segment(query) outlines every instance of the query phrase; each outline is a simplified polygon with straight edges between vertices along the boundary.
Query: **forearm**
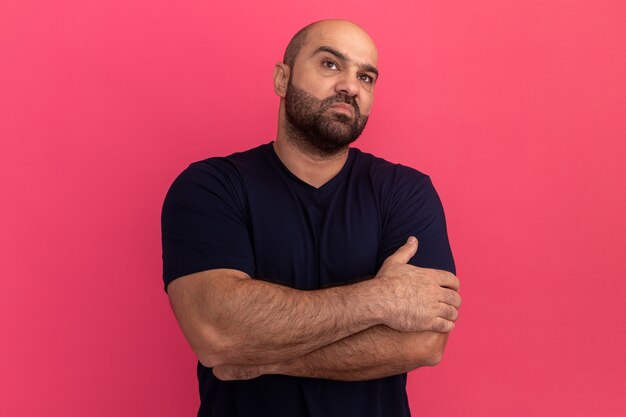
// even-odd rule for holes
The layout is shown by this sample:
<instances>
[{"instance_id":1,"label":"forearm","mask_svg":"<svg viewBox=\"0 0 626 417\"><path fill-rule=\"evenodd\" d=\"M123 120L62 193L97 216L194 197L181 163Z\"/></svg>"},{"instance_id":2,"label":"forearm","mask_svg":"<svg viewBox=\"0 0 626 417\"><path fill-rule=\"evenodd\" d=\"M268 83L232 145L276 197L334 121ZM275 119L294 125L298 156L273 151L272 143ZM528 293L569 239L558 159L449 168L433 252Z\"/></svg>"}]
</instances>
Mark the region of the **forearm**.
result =
<instances>
[{"instance_id":1,"label":"forearm","mask_svg":"<svg viewBox=\"0 0 626 417\"><path fill-rule=\"evenodd\" d=\"M223 272L218 276L201 276L188 278L196 278L200 284L186 302L193 302L200 306L201 316L186 321L183 314L177 314L187 337L202 362L209 367L224 364L263 364L289 360L303 355L379 323L377 312L367 306L375 306L373 286L366 282L345 286L313 291L302 291L271 283L233 275Z\"/></svg>"},{"instance_id":2,"label":"forearm","mask_svg":"<svg viewBox=\"0 0 626 417\"><path fill-rule=\"evenodd\" d=\"M400 332L384 326L376 326L350 336L295 359L270 365L254 366L227 366L214 369L217 377L223 379L248 379L264 374L281 374L293 376L319 378L348 381L367 380L381 378L406 372L421 366L434 366L440 361L447 341L448 333L442 333L429 331L415 332Z\"/></svg>"},{"instance_id":3,"label":"forearm","mask_svg":"<svg viewBox=\"0 0 626 417\"><path fill-rule=\"evenodd\" d=\"M427 331L419 332L400 332L384 326L377 326L338 341L294 360L277 366L277 373L282 373L287 375L351 381L375 379L400 374L424 365L435 365L440 359L447 340L447 333L440 333Z\"/></svg>"},{"instance_id":4,"label":"forearm","mask_svg":"<svg viewBox=\"0 0 626 417\"><path fill-rule=\"evenodd\" d=\"M376 379L407 372L421 366L433 366L439 362L447 341L448 334L428 331L418 332L402 332L391 329L385 326L377 326L348 337L289 362L276 368L281 373L294 376L321 378L350 381Z\"/></svg>"}]
</instances>

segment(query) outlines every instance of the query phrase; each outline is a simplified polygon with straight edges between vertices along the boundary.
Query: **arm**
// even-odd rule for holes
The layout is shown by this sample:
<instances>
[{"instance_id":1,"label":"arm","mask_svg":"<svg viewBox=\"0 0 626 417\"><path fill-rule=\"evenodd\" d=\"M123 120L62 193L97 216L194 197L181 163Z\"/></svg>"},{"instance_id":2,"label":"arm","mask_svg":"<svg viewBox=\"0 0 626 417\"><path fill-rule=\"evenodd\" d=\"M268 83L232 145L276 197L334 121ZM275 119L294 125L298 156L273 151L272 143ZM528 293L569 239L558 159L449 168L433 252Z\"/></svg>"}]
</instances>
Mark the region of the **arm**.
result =
<instances>
[{"instance_id":1,"label":"arm","mask_svg":"<svg viewBox=\"0 0 626 417\"><path fill-rule=\"evenodd\" d=\"M378 324L385 324L402 331L434 330L439 331L450 331L457 314L455 305L461 304L456 290L459 281L452 274L412 266L405 263L416 253L417 243L413 238L386 260L376 278L355 284L314 291L302 291L258 280L252 280L246 274L231 270L213 270L190 275L174 281L170 284L168 290L174 311L185 335L202 363L210 367L227 364L252 365L286 362Z\"/></svg>"},{"instance_id":2,"label":"arm","mask_svg":"<svg viewBox=\"0 0 626 417\"><path fill-rule=\"evenodd\" d=\"M240 271L222 269L201 272L177 279L169 285L168 292L174 312L185 335L202 364L209 367L227 363L250 364L271 363L300 356L374 325L380 322L379 310L354 307L358 305L375 306L372 288L367 282L315 291L302 291L259 280L254 280Z\"/></svg>"},{"instance_id":3,"label":"arm","mask_svg":"<svg viewBox=\"0 0 626 417\"><path fill-rule=\"evenodd\" d=\"M421 366L434 366L440 362L447 341L448 333L444 333L428 331L416 332L400 332L384 326L377 326L327 346L279 367L274 372L288 375L350 381L376 379L407 372Z\"/></svg>"},{"instance_id":4,"label":"arm","mask_svg":"<svg viewBox=\"0 0 626 417\"><path fill-rule=\"evenodd\" d=\"M217 377L224 380L250 379L265 374L281 374L294 376L320 378L349 381L373 379L404 373L421 366L434 366L441 360L449 332L454 328L454 322L458 316L456 309L460 306L461 298L457 295L449 300L451 309L451 325L442 332L427 331L413 332L403 332L379 325L340 340L297 358L269 365L225 365L214 368L214 372ZM378 274L385 274L393 265L386 263Z\"/></svg>"},{"instance_id":5,"label":"arm","mask_svg":"<svg viewBox=\"0 0 626 417\"><path fill-rule=\"evenodd\" d=\"M222 365L213 369L214 374L221 380L241 380L254 378L264 374L275 374L346 381L370 380L404 373L422 366L434 366L440 362L449 334L431 331L413 332L400 332L384 326L375 326L357 334L348 337L293 360L267 365Z\"/></svg>"}]
</instances>

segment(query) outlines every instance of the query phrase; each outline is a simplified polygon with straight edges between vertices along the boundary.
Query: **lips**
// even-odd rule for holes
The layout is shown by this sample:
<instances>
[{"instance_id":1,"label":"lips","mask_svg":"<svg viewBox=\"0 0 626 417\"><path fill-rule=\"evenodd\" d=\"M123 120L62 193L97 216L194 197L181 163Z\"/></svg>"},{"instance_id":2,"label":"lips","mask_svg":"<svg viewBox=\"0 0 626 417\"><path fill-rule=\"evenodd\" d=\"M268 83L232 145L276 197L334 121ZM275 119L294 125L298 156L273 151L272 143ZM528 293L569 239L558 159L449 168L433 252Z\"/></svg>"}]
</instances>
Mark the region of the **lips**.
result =
<instances>
[{"instance_id":1,"label":"lips","mask_svg":"<svg viewBox=\"0 0 626 417\"><path fill-rule=\"evenodd\" d=\"M353 106L350 105L345 103L335 103L329 107L331 108L344 111L349 113L352 115L354 114L354 110Z\"/></svg>"}]
</instances>

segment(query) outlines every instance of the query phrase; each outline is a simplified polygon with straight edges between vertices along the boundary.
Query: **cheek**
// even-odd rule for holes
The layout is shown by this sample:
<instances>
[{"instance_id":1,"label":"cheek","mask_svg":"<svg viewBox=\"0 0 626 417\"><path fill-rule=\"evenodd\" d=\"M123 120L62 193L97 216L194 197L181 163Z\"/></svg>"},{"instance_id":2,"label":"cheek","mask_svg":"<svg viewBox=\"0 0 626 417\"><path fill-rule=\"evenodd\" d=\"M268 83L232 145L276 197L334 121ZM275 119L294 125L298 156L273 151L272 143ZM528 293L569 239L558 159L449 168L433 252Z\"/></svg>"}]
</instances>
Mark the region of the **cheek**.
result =
<instances>
[{"instance_id":1,"label":"cheek","mask_svg":"<svg viewBox=\"0 0 626 417\"><path fill-rule=\"evenodd\" d=\"M371 108L373 104L373 96L370 96L366 98L360 103L360 110L363 115L369 115Z\"/></svg>"},{"instance_id":2,"label":"cheek","mask_svg":"<svg viewBox=\"0 0 626 417\"><path fill-rule=\"evenodd\" d=\"M305 79L303 78L294 78L293 82L297 87L306 91L307 93L320 100L322 100L330 96L335 94L331 83L327 80L323 78L317 78L309 77Z\"/></svg>"}]
</instances>

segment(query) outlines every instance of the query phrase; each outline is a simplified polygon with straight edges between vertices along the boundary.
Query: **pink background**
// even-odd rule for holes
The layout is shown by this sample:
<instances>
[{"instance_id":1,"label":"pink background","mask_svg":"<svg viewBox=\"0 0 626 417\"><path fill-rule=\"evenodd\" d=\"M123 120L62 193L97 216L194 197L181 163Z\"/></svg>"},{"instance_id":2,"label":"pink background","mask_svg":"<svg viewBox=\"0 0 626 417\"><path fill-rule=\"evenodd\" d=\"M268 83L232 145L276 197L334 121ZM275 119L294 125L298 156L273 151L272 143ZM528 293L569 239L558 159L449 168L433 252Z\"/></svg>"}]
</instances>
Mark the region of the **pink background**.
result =
<instances>
[{"instance_id":1,"label":"pink background","mask_svg":"<svg viewBox=\"0 0 626 417\"><path fill-rule=\"evenodd\" d=\"M174 177L192 161L244 149L273 140L278 102L271 85L272 68L293 33L307 23L325 17L346 17L362 24L379 44L381 77L370 122L357 147L430 173L445 205L465 303L441 365L412 372L408 389L415 416L626 416L625 212L626 6L622 0L426 1L368 1L295 3L275 0L257 3L192 1L64 1L2 0L0 8L0 258L3 275L0 297L0 414L4 416L192 416L198 404L195 361L171 313L161 280L160 213L163 196Z\"/></svg>"}]
</instances>

